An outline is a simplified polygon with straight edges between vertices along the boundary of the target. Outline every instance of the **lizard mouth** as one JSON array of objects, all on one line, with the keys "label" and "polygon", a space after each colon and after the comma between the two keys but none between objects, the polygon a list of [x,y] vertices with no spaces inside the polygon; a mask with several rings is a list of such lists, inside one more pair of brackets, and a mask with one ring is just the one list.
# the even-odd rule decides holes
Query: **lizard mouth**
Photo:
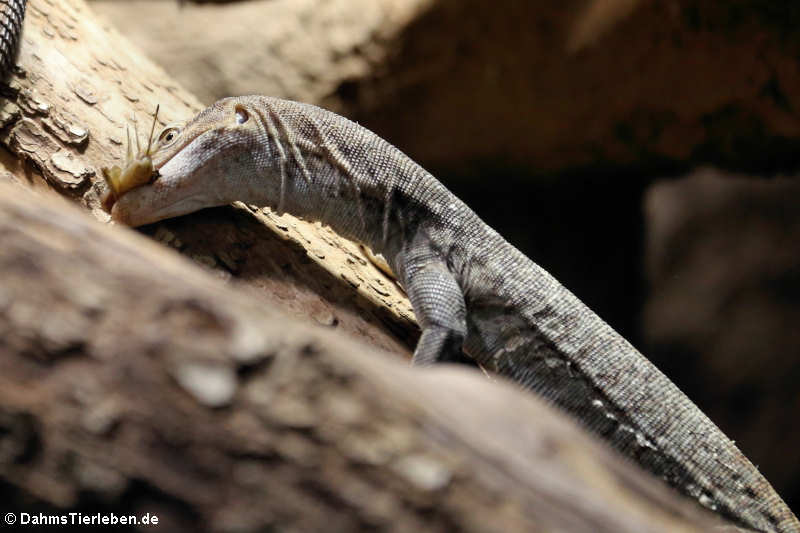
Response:
[{"label": "lizard mouth", "polygon": [[[207,199],[202,193],[198,193],[179,198],[169,203],[164,204],[155,209],[141,209],[136,206],[132,209],[128,206],[120,204],[116,204],[111,214],[114,221],[125,225],[135,227],[153,223],[165,219],[187,214],[209,206]],[[134,189],[131,196],[137,196],[137,192]],[[135,198],[134,203],[141,200],[141,198]]]},{"label": "lizard mouth", "polygon": [[[111,189],[106,190],[100,198],[101,208],[110,214],[114,206],[120,198],[129,192],[148,184],[152,184],[161,177],[159,170],[168,163],[185,148],[191,144],[207,131],[199,131],[190,137],[183,140],[178,146],[171,147],[171,156],[162,159],[155,155],[152,165],[153,170],[148,180],[144,183],[133,187],[118,195]],[[129,169],[130,165],[125,169]]]},{"label": "lizard mouth", "polygon": [[[170,147],[171,153],[165,157],[155,156],[149,180],[118,195],[109,189],[101,198],[102,209],[111,214],[113,220],[129,225],[137,225],[184,214],[215,204],[205,195],[198,193],[192,194],[197,184],[187,178],[196,174],[203,174],[204,169],[215,164],[214,151],[207,148],[215,144],[214,129],[197,132],[179,145]],[[232,151],[245,149],[243,143],[234,143],[226,149]],[[150,198],[152,205],[144,205],[143,198]],[[176,165],[169,165],[179,159]]]}]

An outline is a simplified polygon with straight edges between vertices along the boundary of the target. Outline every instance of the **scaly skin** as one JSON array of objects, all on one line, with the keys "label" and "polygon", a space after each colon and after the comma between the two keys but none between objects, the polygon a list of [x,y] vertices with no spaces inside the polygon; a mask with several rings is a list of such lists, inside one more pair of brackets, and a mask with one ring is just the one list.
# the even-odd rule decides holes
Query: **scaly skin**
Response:
[{"label": "scaly skin", "polygon": [[136,226],[239,200],[327,223],[342,236],[363,242],[386,258],[406,289],[423,331],[414,355],[414,364],[423,365],[454,358],[462,349],[481,364],[534,391],[571,414],[627,456],[705,506],[745,526],[764,531],[800,532],[800,523],[768,483],[733,443],[672,383],[642,355],[551,276],[513,247],[426,171],[380,137],[344,118],[314,106],[266,97],[224,98],[180,128],[164,130],[152,155],[159,177],[151,184],[129,191],[111,209],[114,220]]},{"label": "scaly skin", "polygon": [[22,29],[26,5],[26,0],[0,0],[0,76],[5,77],[14,65],[14,59]]}]

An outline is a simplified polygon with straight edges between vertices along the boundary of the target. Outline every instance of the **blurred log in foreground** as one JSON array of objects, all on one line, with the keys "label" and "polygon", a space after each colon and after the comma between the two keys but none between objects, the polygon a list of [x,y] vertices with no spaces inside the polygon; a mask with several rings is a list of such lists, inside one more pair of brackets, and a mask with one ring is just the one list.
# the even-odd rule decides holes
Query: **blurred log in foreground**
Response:
[{"label": "blurred log in foreground", "polygon": [[303,325],[266,308],[239,289],[232,288],[180,257],[125,229],[105,226],[57,200],[37,196],[18,186],[0,184],[0,352],[0,473],[5,511],[61,513],[72,511],[156,513],[163,528],[190,527],[199,531],[250,531],[267,527],[294,530],[352,530],[362,528],[426,531],[704,531],[712,524],[702,512],[594,441],[530,395],[505,384],[490,383],[476,371],[445,367],[416,372],[400,361],[320,327]]}]

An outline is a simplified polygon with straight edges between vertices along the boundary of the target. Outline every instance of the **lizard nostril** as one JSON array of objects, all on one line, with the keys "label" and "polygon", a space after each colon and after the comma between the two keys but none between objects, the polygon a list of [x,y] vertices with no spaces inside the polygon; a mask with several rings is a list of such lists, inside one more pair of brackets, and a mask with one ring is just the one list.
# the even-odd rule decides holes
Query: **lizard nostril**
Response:
[{"label": "lizard nostril", "polygon": [[244,124],[249,119],[249,115],[245,109],[241,105],[237,105],[235,109],[236,115],[236,122],[239,124]]}]

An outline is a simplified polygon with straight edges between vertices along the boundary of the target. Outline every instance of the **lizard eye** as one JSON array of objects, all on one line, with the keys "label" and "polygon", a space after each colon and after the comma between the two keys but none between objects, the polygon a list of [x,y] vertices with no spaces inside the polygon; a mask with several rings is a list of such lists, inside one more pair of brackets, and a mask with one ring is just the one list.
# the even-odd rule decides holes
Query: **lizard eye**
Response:
[{"label": "lizard eye", "polygon": [[236,120],[237,124],[243,124],[248,121],[249,115],[245,109],[241,105],[237,105],[235,108]]},{"label": "lizard eye", "polygon": [[179,129],[174,127],[168,127],[163,130],[159,136],[158,140],[158,144],[162,147],[168,146],[177,139],[179,133]]}]

